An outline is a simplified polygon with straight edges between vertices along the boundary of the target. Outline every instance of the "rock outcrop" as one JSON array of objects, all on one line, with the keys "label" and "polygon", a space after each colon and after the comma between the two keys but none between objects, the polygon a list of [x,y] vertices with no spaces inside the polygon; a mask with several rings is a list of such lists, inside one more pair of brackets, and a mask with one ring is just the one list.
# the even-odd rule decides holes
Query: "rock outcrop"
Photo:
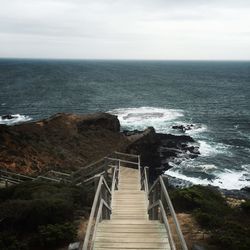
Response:
[{"label": "rock outcrop", "polygon": [[127,150],[128,153],[137,154],[141,154],[141,162],[142,166],[149,166],[151,181],[155,178],[160,174],[164,173],[167,169],[171,168],[168,162],[178,159],[181,161],[184,158],[194,158],[198,156],[199,152],[198,147],[193,145],[194,141],[192,137],[184,135],[176,136],[176,135],[156,133],[152,127],[141,132],[137,131],[134,133],[126,131],[125,133],[132,142],[128,147]]},{"label": "rock outcrop", "polygon": [[36,175],[46,172],[51,169],[56,170],[70,172],[97,160],[115,151],[123,151],[134,154],[141,154],[141,166],[150,166],[150,176],[152,180],[170,167],[169,161],[183,157],[189,158],[196,157],[199,153],[197,148],[189,144],[195,141],[189,136],[177,136],[169,134],[160,134],[155,132],[154,128],[150,127],[144,131],[128,131],[120,132],[120,124],[118,118],[114,115],[103,113],[81,115],[60,113],[49,118],[34,122],[29,122],[12,126],[0,125],[0,168],[6,169],[25,174]]},{"label": "rock outcrop", "polygon": [[124,150],[129,143],[125,135],[120,132],[120,123],[116,116],[104,113],[80,115],[60,113],[49,118],[35,122],[30,122],[12,126],[0,125],[0,168],[7,169],[21,173],[35,175],[46,171],[50,169],[69,171],[73,171],[80,167],[105,156],[115,150]]}]

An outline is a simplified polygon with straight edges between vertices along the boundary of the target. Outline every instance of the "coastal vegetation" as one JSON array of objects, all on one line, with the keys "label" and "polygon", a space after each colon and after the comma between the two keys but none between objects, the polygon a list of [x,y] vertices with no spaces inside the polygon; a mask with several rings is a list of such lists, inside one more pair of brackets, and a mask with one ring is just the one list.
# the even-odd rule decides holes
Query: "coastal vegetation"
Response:
[{"label": "coastal vegetation", "polygon": [[87,219],[88,207],[91,206],[93,196],[82,188],[69,185],[61,184],[38,182],[27,182],[18,185],[9,187],[4,189],[0,189],[0,249],[10,250],[27,249],[48,249],[58,247],[69,243],[76,239],[77,226],[77,211],[81,209]]},{"label": "coastal vegetation", "polygon": [[233,206],[227,203],[227,198],[223,196],[219,190],[213,187],[193,186],[192,187],[183,189],[175,189],[170,192],[172,201],[177,212],[191,213],[200,226],[209,233],[210,237],[207,243],[208,245],[206,249],[218,249],[241,250],[246,250],[250,249],[250,200],[241,203],[241,205]]}]

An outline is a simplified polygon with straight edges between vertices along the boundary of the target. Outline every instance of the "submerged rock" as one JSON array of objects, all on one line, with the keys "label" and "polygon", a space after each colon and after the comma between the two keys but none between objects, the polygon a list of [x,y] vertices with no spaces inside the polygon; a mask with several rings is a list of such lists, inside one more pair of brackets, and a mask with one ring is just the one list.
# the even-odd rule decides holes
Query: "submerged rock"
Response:
[{"label": "submerged rock", "polygon": [[7,115],[3,115],[0,117],[4,120],[10,120],[16,118],[12,115],[8,114]]}]

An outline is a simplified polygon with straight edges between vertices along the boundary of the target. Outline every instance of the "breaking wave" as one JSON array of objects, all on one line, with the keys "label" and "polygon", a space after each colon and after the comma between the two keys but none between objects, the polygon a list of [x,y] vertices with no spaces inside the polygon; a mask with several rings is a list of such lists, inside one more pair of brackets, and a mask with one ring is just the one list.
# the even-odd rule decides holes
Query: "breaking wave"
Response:
[{"label": "breaking wave", "polygon": [[194,169],[190,169],[190,173],[194,176],[190,176],[185,173],[186,168],[182,166],[177,166],[177,165],[170,169],[165,172],[165,174],[182,180],[191,182],[197,185],[210,185],[217,186],[223,189],[234,190],[239,190],[245,187],[249,187],[250,177],[250,165],[243,165],[240,170],[223,169],[223,170],[219,169],[219,168],[212,164],[204,164],[206,165],[195,166],[196,172],[200,172],[200,174],[212,174],[213,178],[209,178],[195,177],[193,173],[194,173]]},{"label": "breaking wave", "polygon": [[129,129],[134,130],[132,129],[143,130],[148,127],[153,126],[157,132],[161,133],[165,133],[170,130],[169,126],[171,122],[179,118],[184,116],[184,112],[182,110],[174,109],[169,109],[153,107],[141,107],[137,108],[125,108],[115,109],[108,112],[112,114],[117,115],[124,130],[125,129]]},{"label": "breaking wave", "polygon": [[199,146],[199,150],[201,154],[201,157],[209,157],[214,156],[218,154],[225,154],[230,155],[229,147],[231,146],[221,143],[208,142],[206,141],[198,140]]},{"label": "breaking wave", "polygon": [[26,122],[32,120],[32,118],[28,116],[24,115],[16,114],[12,115],[11,114],[10,118],[3,118],[3,116],[0,116],[0,124],[11,125],[13,125],[19,123]]}]

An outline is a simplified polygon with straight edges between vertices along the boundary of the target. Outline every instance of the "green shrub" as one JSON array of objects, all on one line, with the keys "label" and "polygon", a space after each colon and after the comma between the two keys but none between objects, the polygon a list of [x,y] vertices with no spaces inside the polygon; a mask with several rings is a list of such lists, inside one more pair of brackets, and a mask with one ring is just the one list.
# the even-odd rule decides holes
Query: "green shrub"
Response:
[{"label": "green shrub", "polygon": [[212,238],[213,242],[216,243],[221,246],[222,249],[235,250],[249,250],[250,248],[250,228],[243,225],[235,221],[229,221],[224,223],[221,227],[213,231]]},{"label": "green shrub", "polygon": [[250,215],[250,200],[247,200],[247,201],[241,204],[241,207],[244,212]]},{"label": "green shrub", "polygon": [[[76,229],[67,221],[73,221],[75,211],[79,209],[86,209],[86,206],[91,206],[93,198],[93,192],[89,193],[81,187],[77,187],[72,185],[68,185],[59,183],[51,183],[32,181],[9,187],[5,189],[0,189],[0,218],[4,220],[0,224],[0,249],[9,250],[15,249],[19,250],[30,249],[36,249],[41,246],[46,246],[46,250],[52,245],[56,246],[61,243],[71,241],[74,237]],[[8,234],[8,237],[1,237],[2,234]]]},{"label": "green shrub", "polygon": [[13,228],[20,228],[24,227],[24,231],[36,229],[39,225],[50,224],[67,221],[69,219],[73,217],[73,204],[70,202],[62,200],[51,200],[14,200],[8,201],[0,205],[0,217],[8,219]]},{"label": "green shrub", "polygon": [[3,232],[1,233],[0,234],[0,249],[5,250],[28,250],[28,243],[22,240],[23,241],[19,241],[16,237],[14,233],[9,233],[11,232],[5,233],[7,232]]},{"label": "green shrub", "polygon": [[209,229],[218,227],[223,224],[223,218],[217,215],[215,215],[211,213],[202,212],[200,209],[198,209],[194,211],[194,216],[198,223],[203,227]]},{"label": "green shrub", "polygon": [[224,198],[221,195],[219,191],[214,188],[210,187],[198,186],[191,186],[193,187],[182,189],[178,189],[171,192],[170,195],[174,206],[177,211],[192,211],[198,208],[202,210],[204,212],[211,212],[219,214],[223,211],[223,213],[226,213],[229,209]]},{"label": "green shrub", "polygon": [[40,242],[43,247],[48,247],[59,246],[64,243],[68,243],[76,239],[76,228],[70,223],[66,223],[64,224],[53,224],[55,225],[50,224],[45,226],[40,226],[39,229],[39,234]]}]

